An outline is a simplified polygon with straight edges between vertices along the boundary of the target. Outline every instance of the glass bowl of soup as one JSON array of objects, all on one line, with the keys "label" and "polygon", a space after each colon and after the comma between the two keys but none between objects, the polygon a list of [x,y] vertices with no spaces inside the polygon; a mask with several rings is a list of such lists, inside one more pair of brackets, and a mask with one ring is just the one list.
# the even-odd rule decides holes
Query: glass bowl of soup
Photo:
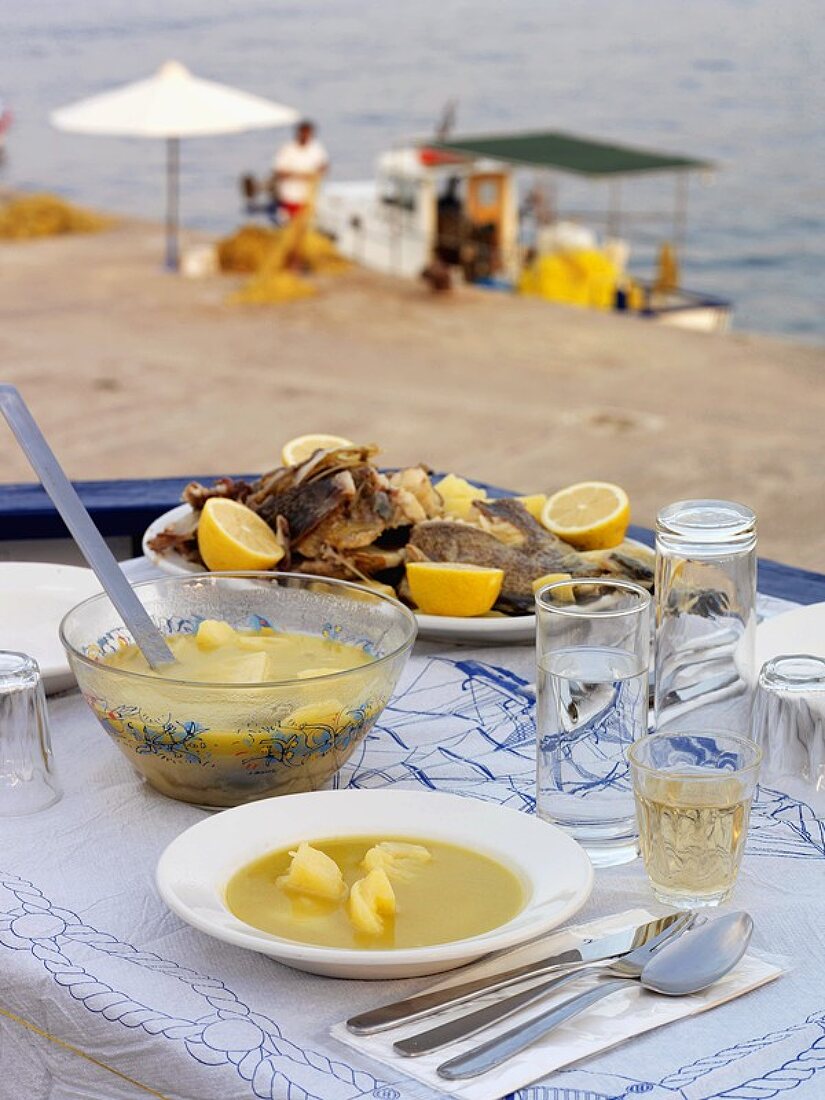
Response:
[{"label": "glass bowl of soup", "polygon": [[173,651],[177,661],[158,672],[148,666],[106,595],[96,595],[76,606],[64,618],[59,633],[82,694],[107,733],[142,776],[165,796],[208,807],[230,807],[278,794],[313,791],[324,786],[355,751],[387,705],[416,636],[415,615],[396,600],[368,588],[338,580],[294,574],[266,573],[209,573],[150,581],[135,585],[136,592]]}]

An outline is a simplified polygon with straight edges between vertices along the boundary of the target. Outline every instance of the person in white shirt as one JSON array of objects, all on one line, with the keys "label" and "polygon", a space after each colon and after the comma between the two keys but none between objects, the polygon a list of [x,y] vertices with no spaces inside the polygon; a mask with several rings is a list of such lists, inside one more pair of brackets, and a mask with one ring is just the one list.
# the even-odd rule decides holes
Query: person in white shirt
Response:
[{"label": "person in white shirt", "polygon": [[292,219],[307,205],[319,181],[329,167],[328,156],[323,146],[315,137],[315,124],[305,119],[297,125],[293,139],[284,144],[278,151],[273,161],[273,171],[279,206]]}]

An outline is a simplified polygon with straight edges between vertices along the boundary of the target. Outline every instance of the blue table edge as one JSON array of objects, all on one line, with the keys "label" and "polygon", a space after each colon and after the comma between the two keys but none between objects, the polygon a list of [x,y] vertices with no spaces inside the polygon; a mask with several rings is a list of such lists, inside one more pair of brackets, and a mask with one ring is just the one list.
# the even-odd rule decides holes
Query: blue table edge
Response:
[{"label": "blue table edge", "polygon": [[[219,475],[204,475],[196,477],[79,481],[73,483],[104,537],[130,537],[135,554],[140,554],[140,541],[147,526],[162,513],[179,504],[183,489],[192,479],[209,484]],[[69,538],[68,532],[42,487],[37,483],[0,484],[0,541]],[[761,593],[803,604],[825,601],[825,575],[766,559],[759,559],[758,588]],[[519,495],[513,491],[474,479],[474,483],[494,497]],[[653,531],[633,524],[628,534],[648,545],[653,545]],[[259,475],[234,475],[247,480],[255,480]]]}]

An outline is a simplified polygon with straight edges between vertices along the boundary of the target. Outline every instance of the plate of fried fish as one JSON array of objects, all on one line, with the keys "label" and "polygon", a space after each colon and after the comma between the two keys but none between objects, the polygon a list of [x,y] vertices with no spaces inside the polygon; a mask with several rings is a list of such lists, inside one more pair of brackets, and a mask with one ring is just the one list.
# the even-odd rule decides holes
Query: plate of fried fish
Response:
[{"label": "plate of fried fish", "polygon": [[269,568],[348,580],[390,593],[417,611],[420,637],[476,644],[532,641],[535,629],[534,596],[538,584],[554,579],[600,576],[620,576],[653,588],[653,556],[650,548],[624,537],[627,521],[611,529],[613,545],[583,550],[547,528],[547,499],[542,493],[529,497],[502,494],[452,474],[436,475],[424,464],[391,471],[378,466],[376,445],[345,445],[319,448],[300,461],[277,467],[252,482],[222,477],[209,486],[191,482],[183,492],[183,503],[154,520],[143,537],[144,554],[161,570],[175,575],[229,569]]}]

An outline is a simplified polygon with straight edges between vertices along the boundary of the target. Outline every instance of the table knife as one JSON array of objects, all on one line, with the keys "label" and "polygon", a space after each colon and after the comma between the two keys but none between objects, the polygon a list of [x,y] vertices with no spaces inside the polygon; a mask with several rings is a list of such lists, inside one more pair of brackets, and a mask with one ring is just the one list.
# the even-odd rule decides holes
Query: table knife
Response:
[{"label": "table knife", "polygon": [[[535,984],[456,1017],[452,1015],[443,1023],[394,1043],[394,1051],[406,1057],[418,1057],[478,1033],[531,1005],[540,1001],[572,981],[580,980],[588,974],[597,974],[617,965],[625,965],[626,954],[620,958],[588,963],[588,967],[577,967],[541,980]],[[641,945],[646,952],[653,953],[695,924],[696,918],[695,911],[685,911],[680,919],[672,923],[661,932]]]},{"label": "table knife", "polygon": [[574,970],[623,955],[647,942],[680,918],[681,914],[674,913],[649,922],[585,942],[576,947],[512,969],[442,989],[416,995],[354,1016],[346,1021],[347,1029],[357,1035],[367,1035],[377,1033],[407,1022],[422,1018],[454,1005],[474,1000],[491,992],[560,971]]}]

